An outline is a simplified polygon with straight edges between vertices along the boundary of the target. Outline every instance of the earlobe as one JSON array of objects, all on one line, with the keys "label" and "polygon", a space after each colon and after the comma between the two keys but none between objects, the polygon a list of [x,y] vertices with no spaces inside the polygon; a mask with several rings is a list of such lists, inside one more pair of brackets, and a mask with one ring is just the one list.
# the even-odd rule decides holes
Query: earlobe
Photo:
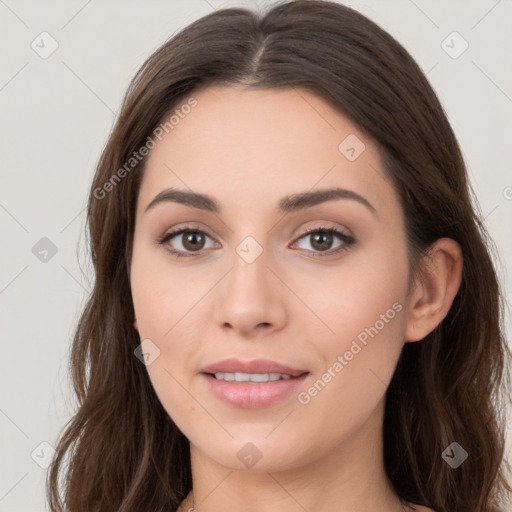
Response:
[{"label": "earlobe", "polygon": [[410,342],[422,340],[439,325],[448,313],[455,297],[459,289],[462,277],[463,258],[461,248],[457,242],[448,238],[441,238],[436,241],[429,252],[428,260],[425,261],[424,268],[420,279],[409,299],[407,324],[404,338],[406,342]]}]

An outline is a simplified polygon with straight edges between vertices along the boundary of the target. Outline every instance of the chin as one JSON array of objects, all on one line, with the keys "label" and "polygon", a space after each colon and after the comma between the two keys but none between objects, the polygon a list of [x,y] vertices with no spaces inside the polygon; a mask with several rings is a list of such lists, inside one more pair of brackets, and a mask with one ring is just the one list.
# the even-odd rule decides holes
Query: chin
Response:
[{"label": "chin", "polygon": [[305,444],[298,440],[294,442],[290,437],[285,437],[289,445],[285,445],[285,438],[277,436],[273,439],[269,438],[265,439],[263,435],[253,436],[249,435],[245,436],[238,436],[232,439],[212,442],[206,445],[204,437],[199,444],[192,443],[196,449],[204,454],[216,463],[235,471],[245,471],[254,473],[265,472],[276,472],[290,470],[312,461],[314,449],[310,448],[310,457],[305,453],[298,453],[297,447]]}]

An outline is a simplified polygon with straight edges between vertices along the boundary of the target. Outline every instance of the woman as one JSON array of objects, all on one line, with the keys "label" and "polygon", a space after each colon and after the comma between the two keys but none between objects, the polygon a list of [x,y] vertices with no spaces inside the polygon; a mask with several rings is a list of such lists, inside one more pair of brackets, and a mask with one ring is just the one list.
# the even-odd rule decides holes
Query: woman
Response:
[{"label": "woman", "polygon": [[[89,198],[88,217],[96,284],[77,329],[72,350],[72,372],[80,407],[61,437],[47,483],[51,511],[167,511],[269,510],[498,512],[511,489],[504,475],[504,413],[510,387],[506,370],[510,355],[501,326],[501,297],[485,228],[471,205],[471,191],[459,146],[435,93],[410,55],[388,34],[358,12],[336,3],[301,0],[277,5],[260,15],[244,9],[221,9],[194,22],[158,49],[136,74],[96,171]],[[59,475],[68,452],[70,459],[63,496],[59,494]]]}]

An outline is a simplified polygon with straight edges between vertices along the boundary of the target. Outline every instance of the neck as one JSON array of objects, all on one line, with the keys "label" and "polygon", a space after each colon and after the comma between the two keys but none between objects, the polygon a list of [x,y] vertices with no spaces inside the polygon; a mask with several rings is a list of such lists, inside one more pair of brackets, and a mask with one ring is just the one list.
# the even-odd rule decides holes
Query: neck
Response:
[{"label": "neck", "polygon": [[191,456],[193,489],[178,511],[214,512],[237,509],[249,512],[295,512],[300,509],[318,512],[352,512],[359,511],[400,512],[409,509],[402,506],[385,473],[383,459],[381,424],[383,410],[382,406],[368,422],[349,435],[334,449],[327,450],[326,454],[309,454],[310,460],[302,464],[295,464],[288,469],[278,470],[258,464],[249,470],[243,471],[220,465],[191,443]]}]

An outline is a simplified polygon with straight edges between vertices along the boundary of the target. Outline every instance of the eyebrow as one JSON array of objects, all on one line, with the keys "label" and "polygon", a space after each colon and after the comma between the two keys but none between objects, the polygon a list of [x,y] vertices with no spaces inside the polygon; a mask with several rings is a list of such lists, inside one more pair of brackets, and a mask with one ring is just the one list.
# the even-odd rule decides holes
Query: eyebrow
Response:
[{"label": "eyebrow", "polygon": [[[356,201],[368,208],[373,214],[377,213],[375,207],[364,197],[353,191],[341,188],[328,189],[298,193],[282,198],[278,203],[277,211],[281,213],[289,213],[309,208],[328,201],[343,199],[348,199]],[[163,190],[155,196],[153,200],[147,205],[145,212],[162,203],[173,202],[214,213],[221,213],[221,208],[219,203],[212,197],[205,194],[172,188],[168,188]]]}]

